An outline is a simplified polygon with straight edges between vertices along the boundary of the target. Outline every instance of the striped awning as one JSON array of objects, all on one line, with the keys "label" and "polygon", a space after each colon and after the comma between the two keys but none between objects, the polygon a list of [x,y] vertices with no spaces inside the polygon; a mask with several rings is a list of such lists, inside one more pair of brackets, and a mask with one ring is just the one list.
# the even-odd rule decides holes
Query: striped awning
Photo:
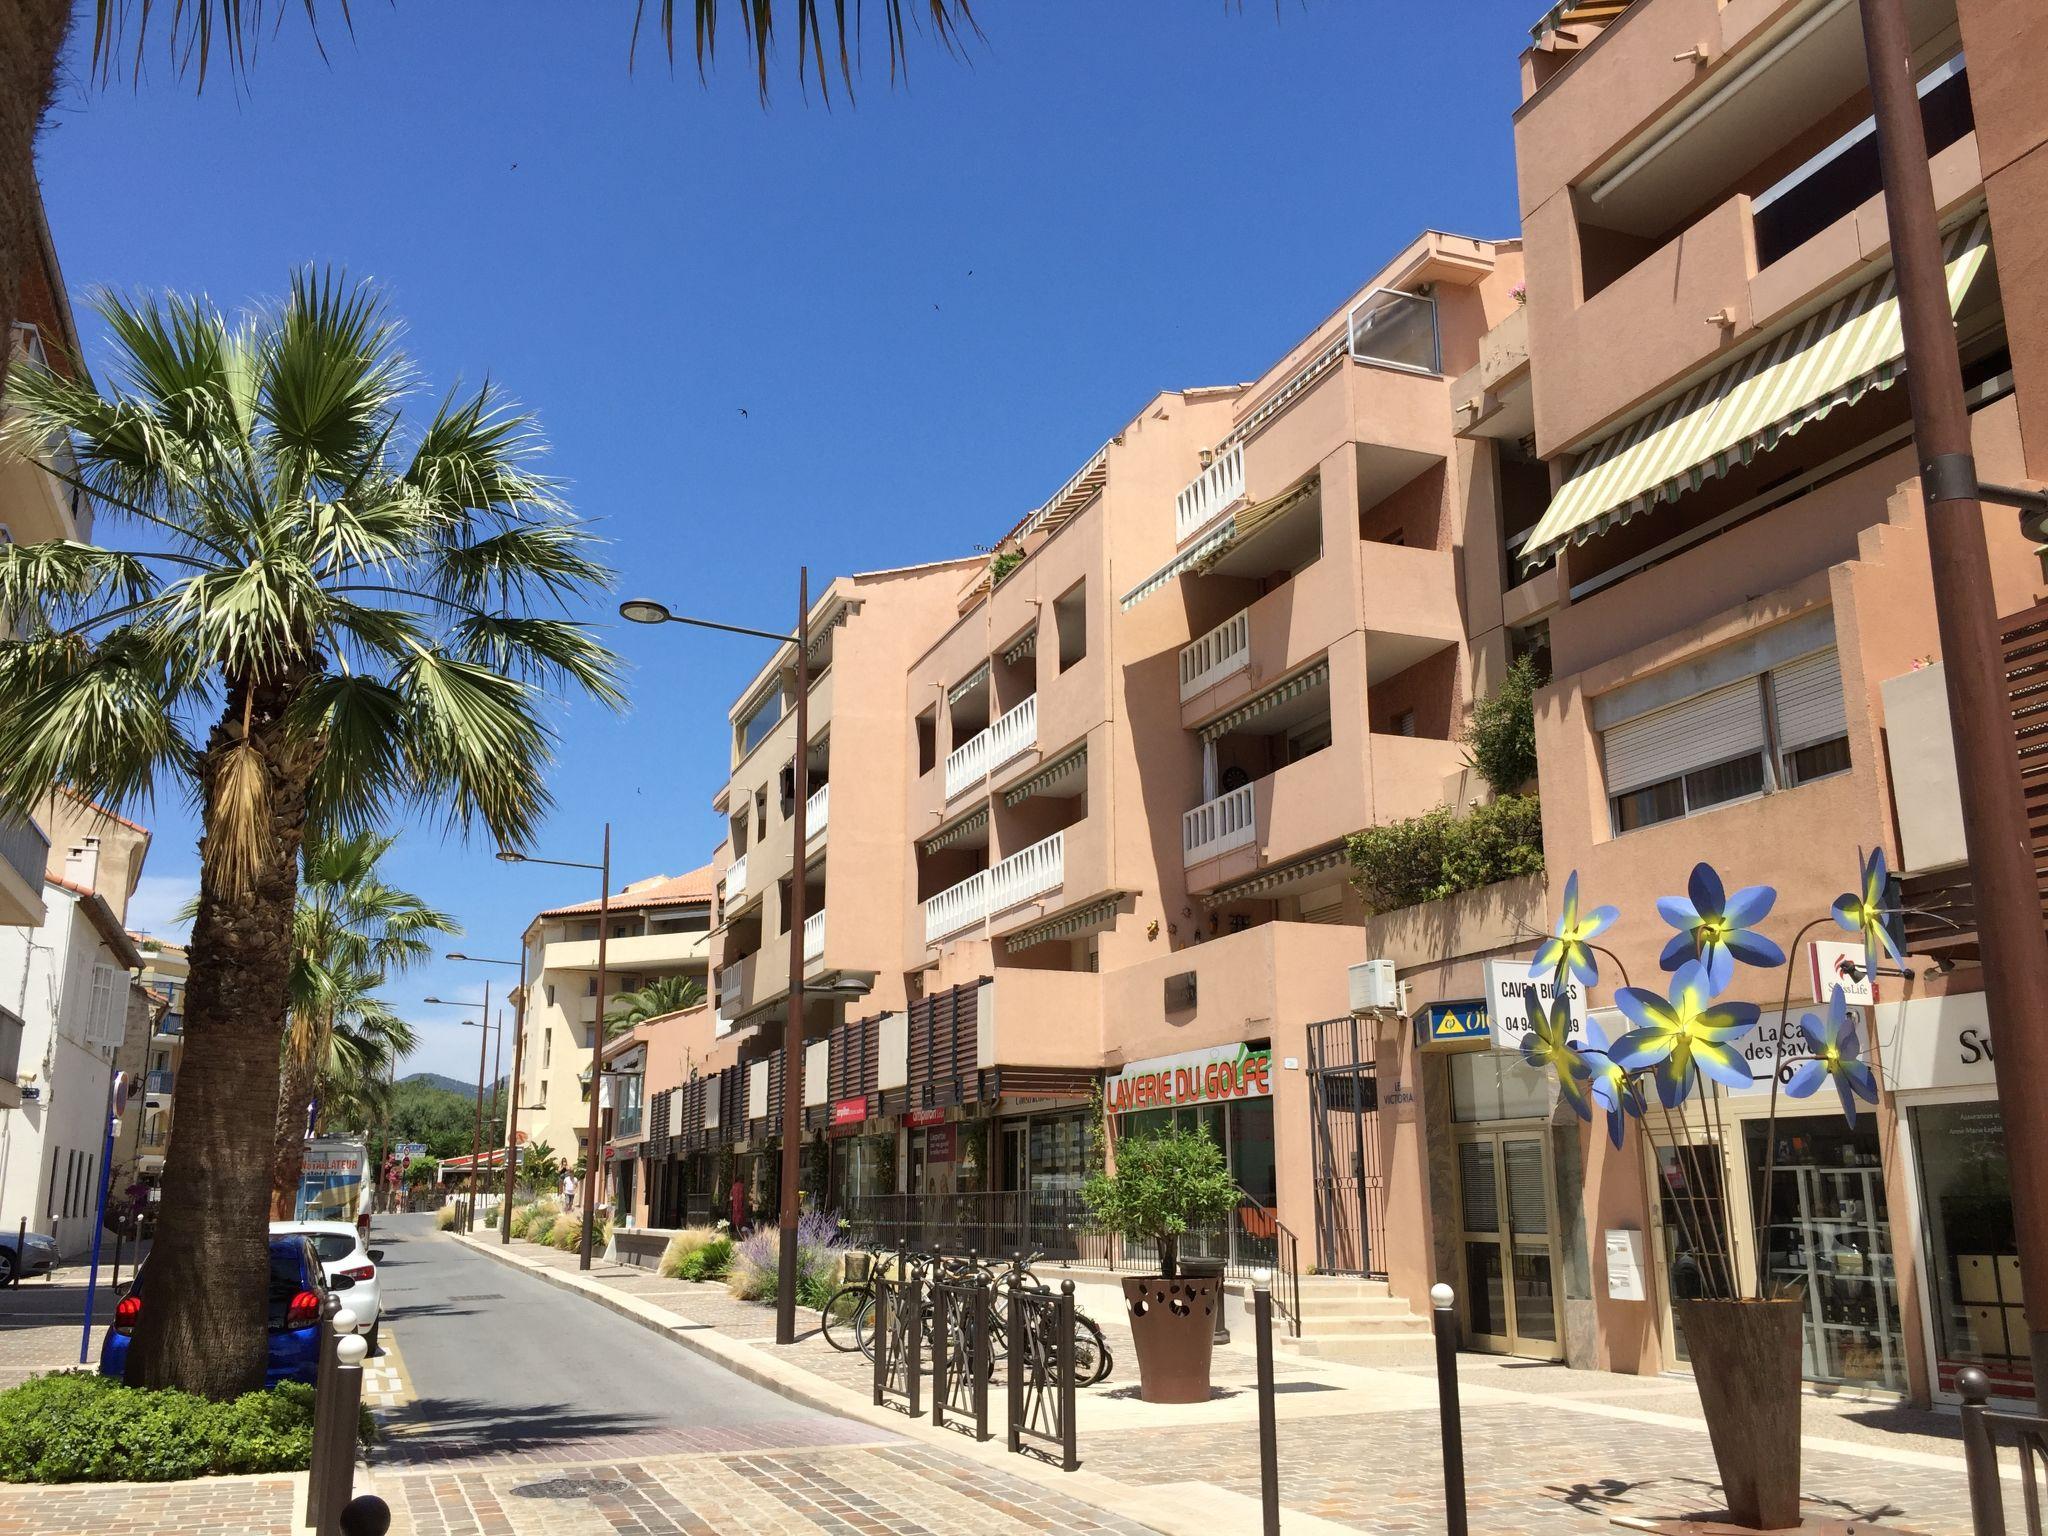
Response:
[{"label": "striped awning", "polygon": [[1084,765],[1086,760],[1086,744],[1038,770],[1003,794],[1005,805],[1012,808],[1033,796],[1055,786]]},{"label": "striped awning", "polygon": [[[1903,373],[1903,343],[1894,272],[1889,272],[1780,334],[1586,452],[1532,533],[1521,557],[1531,567],[1570,544],[1579,543],[1752,460],[1843,403],[1854,405],[1868,390],[1888,388]],[[1946,235],[1944,254],[1951,311],[1958,309],[1989,253],[1988,218],[1980,213]]]},{"label": "striped awning", "polygon": [[923,845],[925,852],[930,853],[936,852],[952,845],[987,826],[989,817],[988,808],[984,806],[926,840]]},{"label": "striped awning", "polygon": [[1234,517],[1231,536],[1205,555],[1199,566],[1199,572],[1206,573],[1232,551],[1248,543],[1269,527],[1280,517],[1320,493],[1320,475],[1318,471],[1310,475],[1301,483],[1279,494],[1240,510]]},{"label": "striped awning", "polygon": [[1120,892],[1004,937],[1003,941],[1006,951],[1013,954],[1039,944],[1076,936],[1113,919],[1123,898]]},{"label": "striped awning", "polygon": [[1177,576],[1190,569],[1234,535],[1237,514],[1224,517],[1214,528],[1177,553],[1174,557],[1119,600],[1122,611],[1128,611],[1138,603],[1162,589]]},{"label": "striped awning", "polygon": [[1021,660],[1036,655],[1038,644],[1038,626],[1034,625],[1002,652],[1003,658],[1006,664],[1014,665]]},{"label": "striped awning", "polygon": [[1326,657],[1307,669],[1286,679],[1201,728],[1199,737],[1205,742],[1216,741],[1254,719],[1328,681],[1329,665]]},{"label": "striped awning", "polygon": [[1201,897],[1205,906],[1212,909],[1240,900],[1255,898],[1280,887],[1336,868],[1346,861],[1346,849],[1340,845],[1304,857],[1208,892]]},{"label": "striped awning", "polygon": [[984,661],[965,677],[950,687],[947,694],[948,704],[954,704],[988,679],[990,669],[988,661]]},{"label": "striped awning", "polygon": [[1563,27],[1579,25],[1593,25],[1603,27],[1620,15],[1627,7],[1631,0],[1558,0],[1530,30],[1530,37],[1539,43],[1548,35]]}]

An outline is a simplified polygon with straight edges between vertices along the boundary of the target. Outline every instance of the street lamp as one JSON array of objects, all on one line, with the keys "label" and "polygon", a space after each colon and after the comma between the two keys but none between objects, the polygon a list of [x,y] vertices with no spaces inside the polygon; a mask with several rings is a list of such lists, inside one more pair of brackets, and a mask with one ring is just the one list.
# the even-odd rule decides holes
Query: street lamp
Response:
[{"label": "street lamp", "polygon": [[793,867],[790,880],[788,1013],[783,1046],[783,1109],[776,1338],[777,1345],[793,1345],[796,1340],[797,1236],[801,1202],[798,1186],[803,1097],[804,929],[806,921],[806,873],[808,774],[808,568],[800,567],[796,628],[791,635],[675,615],[664,604],[641,597],[620,603],[619,614],[631,622],[654,625],[670,623],[776,641],[778,646],[795,644],[795,747],[792,781]]},{"label": "street lamp", "polygon": [[[592,1025],[592,1078],[586,1143],[583,1216],[578,1268],[588,1270],[591,1266],[598,1172],[603,1163],[600,1136],[600,1097],[595,1074],[600,1062],[608,977],[607,946],[609,929],[610,823],[604,823],[601,862],[595,863],[545,858],[510,849],[500,850],[495,857],[509,864],[529,863],[599,872],[600,878],[599,921],[597,961],[597,1016]],[[523,1013],[524,987],[522,983],[521,1009]],[[524,940],[522,936],[522,979],[523,972]]]},{"label": "street lamp", "polygon": [[469,1170],[468,1193],[468,1207],[464,1222],[465,1231],[473,1230],[476,1198],[477,1169],[482,1147],[482,1111],[486,1052],[490,1042],[489,985],[486,981],[482,1004],[445,1000],[431,995],[423,999],[426,1004],[466,1009],[479,1008],[482,1015],[481,1021],[458,1021],[465,1027],[478,1027],[484,1031],[479,1040],[479,1063],[472,1147]]},{"label": "street lamp", "polygon": [[525,969],[526,946],[522,935],[520,960],[515,961],[473,956],[460,952],[450,952],[446,958],[453,961],[513,968],[520,973],[515,1004],[515,1051],[504,1142],[506,1165],[500,1224],[501,1245],[509,1245],[511,1237],[511,1216],[515,1184],[519,1106],[518,1101],[523,1083],[524,1007],[527,991]]}]

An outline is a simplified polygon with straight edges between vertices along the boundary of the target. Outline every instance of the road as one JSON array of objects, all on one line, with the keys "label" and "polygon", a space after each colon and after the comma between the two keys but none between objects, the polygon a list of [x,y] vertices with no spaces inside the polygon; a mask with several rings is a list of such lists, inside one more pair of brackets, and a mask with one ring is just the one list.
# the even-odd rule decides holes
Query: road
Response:
[{"label": "road", "polygon": [[384,1253],[381,1271],[385,1332],[416,1399],[405,1432],[393,1438],[392,1449],[401,1463],[508,1456],[615,1455],[627,1451],[720,1451],[844,1443],[876,1436],[752,1384],[601,1307],[435,1234],[431,1214],[379,1218],[371,1242]]}]

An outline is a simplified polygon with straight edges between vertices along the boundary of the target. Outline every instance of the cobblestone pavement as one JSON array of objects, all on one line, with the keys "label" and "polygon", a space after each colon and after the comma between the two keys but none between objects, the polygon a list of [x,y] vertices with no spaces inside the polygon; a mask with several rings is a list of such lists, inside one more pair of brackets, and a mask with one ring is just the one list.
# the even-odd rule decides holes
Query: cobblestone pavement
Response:
[{"label": "cobblestone pavement", "polygon": [[[85,1296],[84,1275],[62,1272],[56,1279],[31,1279],[16,1287],[0,1288],[0,1388],[15,1385],[33,1375],[78,1367]],[[95,1328],[88,1354],[96,1365],[101,1330],[110,1321],[119,1293],[103,1278],[94,1295]]]}]

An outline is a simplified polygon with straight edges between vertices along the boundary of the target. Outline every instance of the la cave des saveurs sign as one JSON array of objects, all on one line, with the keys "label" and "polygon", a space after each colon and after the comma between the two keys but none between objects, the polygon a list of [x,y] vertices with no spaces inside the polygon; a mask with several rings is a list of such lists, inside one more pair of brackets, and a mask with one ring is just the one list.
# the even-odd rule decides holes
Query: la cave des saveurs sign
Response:
[{"label": "la cave des saveurs sign", "polygon": [[1137,1111],[1271,1096],[1271,1050],[1232,1044],[1131,1063],[1105,1085],[1105,1111],[1111,1115]]}]

